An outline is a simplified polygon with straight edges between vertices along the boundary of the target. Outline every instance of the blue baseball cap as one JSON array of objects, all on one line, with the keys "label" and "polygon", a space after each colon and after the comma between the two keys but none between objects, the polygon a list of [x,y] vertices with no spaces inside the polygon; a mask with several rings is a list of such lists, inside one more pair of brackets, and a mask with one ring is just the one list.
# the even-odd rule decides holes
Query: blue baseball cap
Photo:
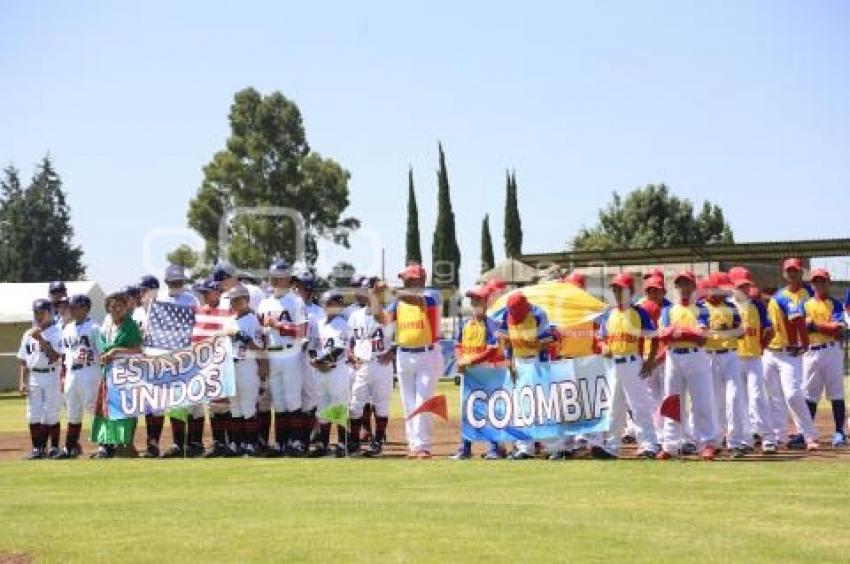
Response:
[{"label": "blue baseball cap", "polygon": [[89,297],[83,294],[77,294],[72,296],[69,300],[69,305],[72,307],[84,307],[91,308],[91,301]]},{"label": "blue baseball cap", "polygon": [[275,260],[270,266],[269,271],[270,277],[282,277],[291,276],[290,266],[288,262],[284,259]]},{"label": "blue baseball cap", "polygon": [[208,279],[199,284],[199,292],[203,292],[214,291],[220,292],[222,289],[220,283],[214,280]]},{"label": "blue baseball cap", "polygon": [[225,263],[219,263],[213,270],[212,275],[212,279],[215,281],[220,282],[229,278],[236,276],[236,272],[234,268],[230,265]]},{"label": "blue baseball cap", "polygon": [[50,301],[46,299],[37,299],[33,301],[32,308],[34,312],[41,311],[52,311],[53,307]]},{"label": "blue baseball cap", "polygon": [[142,276],[138,285],[140,288],[149,289],[159,289],[160,285],[159,280],[154,276],[149,274]]},{"label": "blue baseball cap", "polygon": [[54,281],[49,284],[49,293],[60,292],[66,292],[67,290],[65,284],[61,281]]}]

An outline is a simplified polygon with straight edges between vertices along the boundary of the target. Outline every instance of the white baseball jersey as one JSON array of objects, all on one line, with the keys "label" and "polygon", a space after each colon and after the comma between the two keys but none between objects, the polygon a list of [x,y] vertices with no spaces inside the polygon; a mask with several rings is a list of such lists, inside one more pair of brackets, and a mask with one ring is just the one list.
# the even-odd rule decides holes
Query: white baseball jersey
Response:
[{"label": "white baseball jersey", "polygon": [[250,307],[253,311],[257,312],[263,300],[264,300],[269,296],[259,287],[249,283],[241,283],[249,291],[249,301]]},{"label": "white baseball jersey", "polygon": [[347,321],[352,332],[354,354],[360,359],[366,361],[374,359],[376,355],[383,353],[390,347],[392,341],[393,325],[381,325],[376,319],[368,307],[363,307],[353,312]]},{"label": "white baseball jersey", "polygon": [[[236,330],[240,333],[250,338],[258,348],[263,348],[263,329],[256,315],[252,312],[248,312],[240,317],[235,318],[231,321],[236,324]],[[248,356],[248,344],[244,343],[237,339],[237,335],[233,335],[232,340],[234,353],[234,357],[239,360],[245,360]]]},{"label": "white baseball jersey", "polygon": [[336,349],[347,349],[351,336],[351,331],[347,321],[340,314],[329,320],[326,318],[320,321],[318,327],[318,335],[320,346],[318,352],[320,357],[330,355]]},{"label": "white baseball jersey", "polygon": [[100,335],[100,326],[88,318],[80,323],[73,321],[64,326],[62,333],[62,341],[65,366],[68,371],[79,370],[91,367],[98,371],[97,363],[99,356],[97,349],[97,342]]},{"label": "white baseball jersey", "polygon": [[[299,325],[305,323],[305,308],[302,298],[291,291],[279,297],[270,296],[262,300],[257,311],[258,317],[264,321],[269,317],[278,322],[287,322]],[[295,344],[295,337],[281,335],[278,329],[265,327],[269,348],[274,349]]]},{"label": "white baseball jersey", "polygon": [[[18,353],[17,358],[24,362],[29,370],[44,370],[57,367],[58,363],[51,363],[38,342],[30,336],[32,330],[27,330],[23,336]],[[54,324],[42,331],[42,337],[50,344],[54,351],[61,355],[63,352],[61,330],[58,325]]]},{"label": "white baseball jersey", "polygon": [[347,320],[351,317],[351,315],[360,310],[364,308],[364,306],[362,306],[356,302],[354,302],[344,308],[340,315]]},{"label": "white baseball jersey", "polygon": [[144,307],[140,306],[136,307],[132,314],[132,318],[137,324],[143,336],[145,334],[147,327],[148,318],[147,311]]}]

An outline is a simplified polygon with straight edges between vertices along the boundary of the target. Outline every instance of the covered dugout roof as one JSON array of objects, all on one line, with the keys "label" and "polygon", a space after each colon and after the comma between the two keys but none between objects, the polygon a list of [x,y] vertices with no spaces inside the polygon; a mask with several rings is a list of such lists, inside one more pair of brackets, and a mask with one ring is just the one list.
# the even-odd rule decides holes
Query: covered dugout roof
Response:
[{"label": "covered dugout roof", "polygon": [[[35,299],[48,297],[48,290],[49,282],[38,282],[36,283],[0,283],[0,323],[19,323],[31,321],[33,316],[32,303]],[[98,283],[93,281],[66,281],[65,284],[69,297],[76,294],[83,294],[89,296],[92,301],[92,318],[99,320],[104,316],[104,294]]]},{"label": "covered dugout roof", "polygon": [[596,251],[572,251],[551,253],[525,254],[520,259],[525,263],[533,265],[559,264],[574,267],[598,265],[602,263],[639,265],[644,264],[658,265],[668,263],[686,263],[696,261],[737,262],[754,262],[777,263],[787,257],[798,257],[803,258],[845,256],[850,255],[850,239],[817,239],[819,240],[760,242],[746,243],[691,245],[645,249],[620,249]]}]

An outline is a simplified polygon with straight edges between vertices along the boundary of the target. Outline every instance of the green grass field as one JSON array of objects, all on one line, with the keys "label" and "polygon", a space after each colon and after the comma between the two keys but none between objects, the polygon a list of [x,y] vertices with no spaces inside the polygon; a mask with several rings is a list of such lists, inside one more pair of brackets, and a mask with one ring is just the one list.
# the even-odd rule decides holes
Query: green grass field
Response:
[{"label": "green grass field", "polygon": [[[409,562],[524,561],[731,562],[794,561],[847,562],[850,545],[844,530],[850,486],[850,467],[841,459],[725,463],[619,461],[523,462],[368,460],[240,460],[134,460],[46,462],[0,461],[0,553],[19,552],[45,562],[111,562],[266,561]],[[3,398],[0,402],[0,432],[21,431],[22,401]],[[456,387],[444,386],[445,393],[456,393]]]}]

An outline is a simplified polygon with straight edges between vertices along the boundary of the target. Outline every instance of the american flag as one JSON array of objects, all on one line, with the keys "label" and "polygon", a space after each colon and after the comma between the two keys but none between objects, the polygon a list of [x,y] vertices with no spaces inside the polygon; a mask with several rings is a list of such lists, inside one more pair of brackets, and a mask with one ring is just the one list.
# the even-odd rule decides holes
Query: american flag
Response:
[{"label": "american flag", "polygon": [[221,332],[225,323],[231,315],[229,310],[204,307],[198,308],[157,301],[152,303],[148,311],[148,317],[144,344],[149,353],[161,351],[170,351],[188,348],[193,343]]}]

